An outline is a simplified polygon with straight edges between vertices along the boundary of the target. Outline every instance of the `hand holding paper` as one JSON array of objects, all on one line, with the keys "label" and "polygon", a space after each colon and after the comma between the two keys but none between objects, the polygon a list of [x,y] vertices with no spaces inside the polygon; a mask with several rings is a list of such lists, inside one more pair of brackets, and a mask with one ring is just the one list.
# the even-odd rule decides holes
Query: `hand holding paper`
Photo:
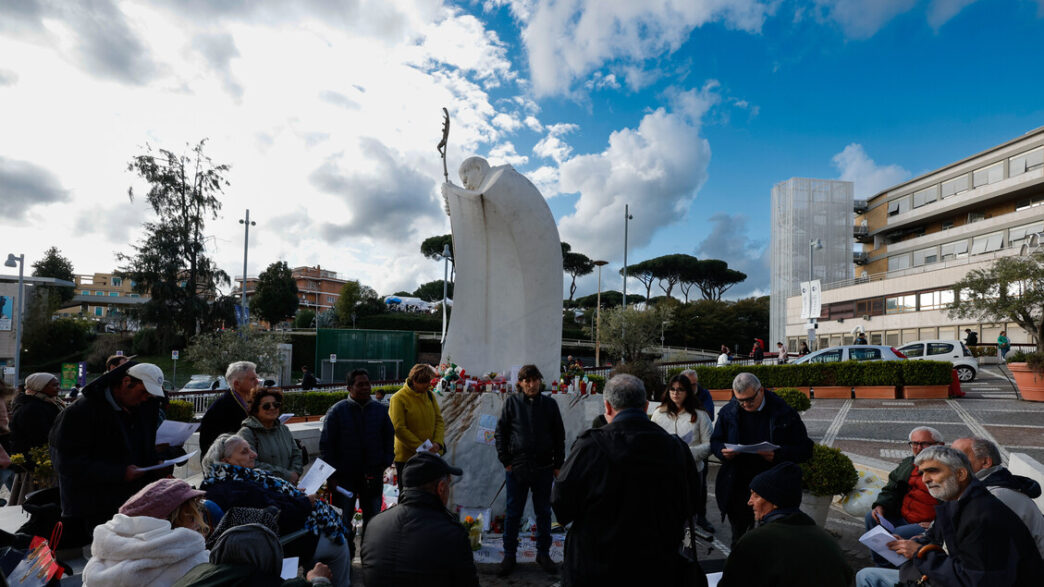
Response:
[{"label": "hand holding paper", "polygon": [[143,467],[138,468],[139,471],[147,471],[156,470],[164,468],[188,461],[192,457],[198,453],[198,450],[182,456],[170,459],[153,466]]},{"label": "hand holding paper", "polygon": [[298,489],[307,495],[316,494],[323,484],[336,470],[335,468],[318,457],[314,463],[298,484]]},{"label": "hand holding paper", "polygon": [[896,567],[899,567],[907,561],[907,558],[890,549],[887,545],[897,540],[897,538],[881,526],[876,526],[861,536],[858,540],[875,552],[883,557]]}]

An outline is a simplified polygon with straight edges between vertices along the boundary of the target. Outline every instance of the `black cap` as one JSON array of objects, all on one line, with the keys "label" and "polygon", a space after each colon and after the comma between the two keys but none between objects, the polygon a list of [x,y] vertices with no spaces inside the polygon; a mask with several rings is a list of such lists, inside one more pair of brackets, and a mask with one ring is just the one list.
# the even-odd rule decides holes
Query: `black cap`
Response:
[{"label": "black cap", "polygon": [[417,487],[446,476],[450,474],[459,476],[463,473],[462,469],[453,467],[440,457],[432,453],[422,452],[415,455],[408,460],[403,468],[402,479],[404,488],[409,487]]},{"label": "black cap", "polygon": [[769,502],[773,504],[778,508],[788,508],[800,506],[802,495],[802,472],[799,466],[789,461],[781,463],[766,471],[754,477],[750,484],[750,489]]}]

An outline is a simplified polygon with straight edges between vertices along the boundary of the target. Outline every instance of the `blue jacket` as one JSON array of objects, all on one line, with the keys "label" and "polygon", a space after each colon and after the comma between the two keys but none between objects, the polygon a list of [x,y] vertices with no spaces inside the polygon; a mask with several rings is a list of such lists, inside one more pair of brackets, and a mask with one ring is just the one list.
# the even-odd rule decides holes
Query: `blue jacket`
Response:
[{"label": "blue jacket", "polygon": [[740,445],[738,412],[741,408],[735,399],[730,400],[719,412],[711,438],[711,450],[722,462],[716,481],[716,498],[724,519],[731,492],[736,491],[747,493],[748,487],[734,487],[737,464],[743,459],[767,470],[776,464],[785,461],[801,463],[809,460],[812,455],[813,443],[808,436],[806,428],[799,414],[774,393],[764,389],[764,409],[769,415],[769,436],[765,438],[756,440],[770,442],[781,447],[775,451],[774,461],[770,463],[757,455],[740,455],[730,460],[723,457],[722,452],[726,443]]},{"label": "blue jacket", "polygon": [[1022,586],[1039,585],[1044,573],[1044,563],[1029,531],[1017,516],[999,500],[990,494],[980,481],[973,479],[959,499],[936,505],[936,520],[926,536],[929,542],[945,545],[948,552],[929,551],[923,559],[914,559],[914,564],[921,573],[927,576],[932,586],[984,586],[989,585]]},{"label": "blue jacket", "polygon": [[333,405],[327,413],[320,439],[320,451],[322,459],[337,469],[333,476],[338,483],[350,488],[355,487],[355,482],[368,475],[380,475],[394,460],[394,429],[388,414],[388,406],[372,399],[362,406],[349,397]]},{"label": "blue jacket", "polygon": [[697,399],[700,403],[702,408],[707,412],[712,422],[714,421],[715,412],[714,401],[708,389],[707,389],[701,385],[697,384]]}]

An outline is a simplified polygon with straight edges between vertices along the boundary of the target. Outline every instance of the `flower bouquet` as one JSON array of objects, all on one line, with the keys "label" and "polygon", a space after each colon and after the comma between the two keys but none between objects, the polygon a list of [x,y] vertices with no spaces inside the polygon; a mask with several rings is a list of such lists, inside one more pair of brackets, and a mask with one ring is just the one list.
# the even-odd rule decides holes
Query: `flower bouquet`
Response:
[{"label": "flower bouquet", "polygon": [[481,550],[482,545],[482,535],[483,521],[480,515],[476,520],[477,518],[467,515],[462,523],[468,534],[470,544],[473,551]]}]

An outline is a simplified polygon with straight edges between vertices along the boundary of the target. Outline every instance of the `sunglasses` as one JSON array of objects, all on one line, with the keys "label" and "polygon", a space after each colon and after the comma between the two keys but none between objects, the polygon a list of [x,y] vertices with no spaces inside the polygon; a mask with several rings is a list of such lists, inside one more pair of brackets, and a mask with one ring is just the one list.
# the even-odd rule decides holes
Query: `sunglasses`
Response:
[{"label": "sunglasses", "polygon": [[261,408],[265,410],[276,409],[281,409],[282,403],[280,402],[266,402],[261,405]]},{"label": "sunglasses", "polygon": [[752,405],[755,403],[756,399],[762,390],[760,388],[755,394],[747,398],[735,397],[736,401],[741,404],[746,405]]}]

